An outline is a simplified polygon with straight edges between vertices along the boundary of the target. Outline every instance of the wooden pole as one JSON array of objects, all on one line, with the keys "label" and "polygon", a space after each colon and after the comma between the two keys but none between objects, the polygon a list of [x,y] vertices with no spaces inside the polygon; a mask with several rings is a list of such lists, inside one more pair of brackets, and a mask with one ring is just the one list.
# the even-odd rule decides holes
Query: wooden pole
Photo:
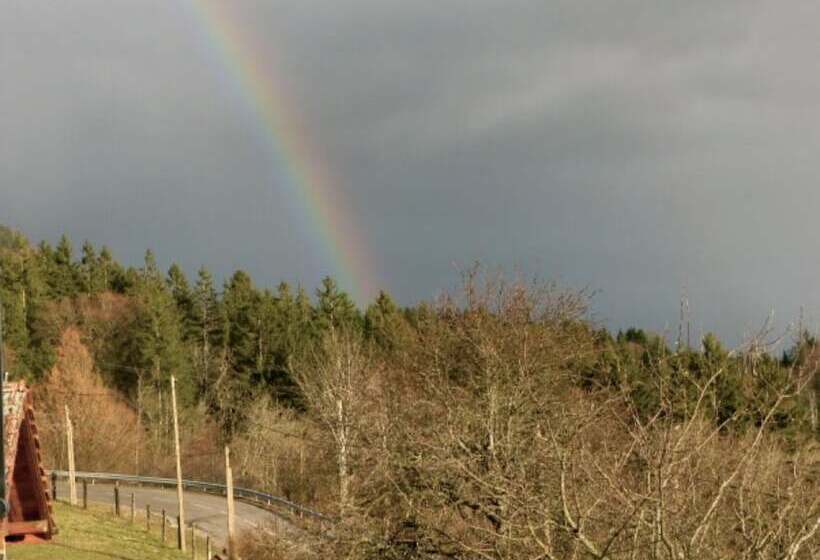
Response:
[{"label": "wooden pole", "polygon": [[65,409],[66,432],[69,474],[69,502],[72,506],[76,506],[78,502],[77,495],[75,461],[73,438],[73,426],[70,417],[69,407],[66,404]]},{"label": "wooden pole", "polygon": [[132,525],[135,521],[135,514],[136,516],[135,507],[135,495],[132,491],[130,498],[130,518]]},{"label": "wooden pole", "polygon": [[227,511],[227,536],[228,560],[236,560],[235,549],[235,522],[234,517],[235,513],[234,506],[234,493],[232,473],[230,462],[230,451],[228,445],[225,448],[225,455]]},{"label": "wooden pole", "polygon": [[167,521],[167,517],[165,509],[162,510],[161,534],[161,540],[163,545],[165,545],[166,541],[166,533]]},{"label": "wooden pole", "polygon": [[151,519],[151,508],[150,504],[146,504],[146,531],[150,533],[151,525],[150,526]]},{"label": "wooden pole", "polygon": [[140,475],[140,448],[142,441],[143,432],[142,431],[142,370],[138,370],[137,375],[137,410],[136,427],[135,450],[135,474]]},{"label": "wooden pole", "polygon": [[51,479],[52,485],[51,483],[52,497],[53,501],[57,502],[57,476],[54,472],[53,474],[52,472]]},{"label": "wooden pole", "polygon": [[181,517],[178,514],[177,519],[177,529],[178,547],[181,551],[185,552],[185,538],[183,526]]},{"label": "wooden pole", "polygon": [[206,560],[212,560],[212,547],[210,534],[206,535]]},{"label": "wooden pole", "polygon": [[120,495],[119,482],[115,480],[114,493],[114,504],[115,514],[118,518],[120,515]]},{"label": "wooden pole", "polygon": [[184,525],[184,504],[182,478],[180,443],[178,421],[178,415],[175,386],[175,378],[171,376],[172,409],[173,415],[175,446],[177,483],[178,505],[178,516],[180,527],[179,549],[185,553],[185,540],[182,536],[182,525]]},{"label": "wooden pole", "polygon": [[83,509],[87,509],[88,507],[88,483],[86,479],[83,479],[82,483],[83,489]]}]

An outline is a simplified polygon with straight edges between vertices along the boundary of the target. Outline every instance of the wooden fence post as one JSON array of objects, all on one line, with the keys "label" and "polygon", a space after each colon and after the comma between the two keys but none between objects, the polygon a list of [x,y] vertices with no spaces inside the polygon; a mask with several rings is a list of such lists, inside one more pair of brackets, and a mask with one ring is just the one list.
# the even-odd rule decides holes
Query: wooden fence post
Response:
[{"label": "wooden fence post", "polygon": [[206,560],[212,560],[212,547],[210,534],[206,534]]},{"label": "wooden fence post", "polygon": [[136,514],[135,509],[135,495],[132,491],[131,495],[130,506],[130,514],[131,524],[135,523],[135,518]]},{"label": "wooden fence post", "polygon": [[120,496],[119,481],[115,481],[114,492],[114,503],[115,515],[119,518],[121,514],[120,507]]},{"label": "wooden fence post", "polygon": [[52,472],[51,476],[52,488],[52,497],[53,501],[57,502],[57,477],[56,473]]},{"label": "wooden fence post", "polygon": [[162,510],[161,534],[161,540],[163,545],[167,544],[166,543],[166,533],[167,521],[167,517],[165,509]]},{"label": "wooden fence post", "polygon": [[83,479],[82,483],[83,487],[83,509],[87,509],[88,507],[88,493],[87,480]]},{"label": "wooden fence post", "polygon": [[178,514],[177,519],[177,527],[178,547],[181,551],[185,552],[185,540],[184,529],[182,525],[182,518]]},{"label": "wooden fence post", "polygon": [[150,533],[151,526],[150,528],[151,514],[151,508],[150,504],[146,504],[146,531]]},{"label": "wooden fence post", "polygon": [[73,425],[71,421],[69,407],[65,404],[65,417],[66,427],[67,447],[69,478],[69,501],[70,505],[75,506],[77,505],[77,497],[76,478],[75,461],[73,437]]}]

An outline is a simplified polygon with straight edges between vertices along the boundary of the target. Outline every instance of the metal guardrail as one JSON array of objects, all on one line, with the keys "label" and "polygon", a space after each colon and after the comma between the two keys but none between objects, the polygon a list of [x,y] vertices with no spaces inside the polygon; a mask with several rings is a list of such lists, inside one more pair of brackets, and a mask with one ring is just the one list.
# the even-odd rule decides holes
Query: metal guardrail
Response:
[{"label": "metal guardrail", "polygon": [[[335,518],[280,497],[249,489],[234,487],[234,497],[257,505],[271,507],[275,505],[282,507],[301,517],[309,517],[324,522],[334,522]],[[177,479],[109,473],[75,472],[76,478],[96,481],[119,482],[177,488]],[[227,493],[227,487],[222,484],[201,481],[183,480],[183,489],[207,493],[216,493],[224,495]],[[48,474],[63,478],[68,478],[68,472],[63,470],[51,470]]]}]

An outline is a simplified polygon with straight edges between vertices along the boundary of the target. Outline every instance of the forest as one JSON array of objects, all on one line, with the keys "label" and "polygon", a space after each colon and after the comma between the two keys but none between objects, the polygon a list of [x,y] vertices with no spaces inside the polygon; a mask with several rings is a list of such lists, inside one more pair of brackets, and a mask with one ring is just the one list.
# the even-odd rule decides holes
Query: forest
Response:
[{"label": "forest", "polygon": [[22,233],[0,226],[0,278],[7,371],[34,386],[48,465],[65,466],[62,410],[72,408],[79,469],[165,475],[173,472],[169,389],[174,376],[182,409],[183,467],[187,477],[220,480],[223,445],[232,446],[239,484],[271,492],[330,514],[338,520],[331,532],[306,531],[295,543],[285,537],[244,539],[246,557],[285,559],[332,557],[358,559],[761,558],[808,559],[820,556],[820,429],[818,423],[820,348],[814,334],[801,327],[779,334],[766,325],[738,349],[727,349],[714,334],[692,342],[633,328],[614,334],[589,318],[590,295],[555,284],[508,277],[473,266],[462,273],[458,289],[429,301],[402,308],[385,292],[361,310],[329,277],[314,291],[284,283],[270,290],[239,269],[219,284],[205,266],[190,280],[178,264],[161,271],[150,249],[140,267],[123,266],[107,247],[84,242],[78,254],[68,238],[33,245]]}]

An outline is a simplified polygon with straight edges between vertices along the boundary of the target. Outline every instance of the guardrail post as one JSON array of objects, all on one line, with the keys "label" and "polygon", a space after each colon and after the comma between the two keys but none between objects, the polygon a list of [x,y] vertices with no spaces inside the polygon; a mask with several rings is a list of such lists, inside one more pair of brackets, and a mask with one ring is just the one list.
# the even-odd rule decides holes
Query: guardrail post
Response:
[{"label": "guardrail post", "polygon": [[119,482],[115,480],[114,493],[114,503],[115,515],[120,518],[120,495]]},{"label": "guardrail post", "polygon": [[83,478],[82,482],[83,488],[83,509],[87,509],[88,507],[88,493],[87,480]]},{"label": "guardrail post", "polygon": [[52,495],[53,501],[57,502],[57,477],[56,473],[52,472],[51,476],[52,488]]},{"label": "guardrail post", "polygon": [[151,511],[151,507],[149,503],[146,506],[146,532],[150,532]]},{"label": "guardrail post", "polygon": [[132,491],[131,495],[130,506],[130,514],[131,524],[135,523],[135,514],[136,516],[135,507],[135,495]]},{"label": "guardrail post", "polygon": [[181,522],[181,518],[178,514],[177,519],[177,529],[178,545],[178,549],[184,551],[184,530]]},{"label": "guardrail post", "polygon": [[162,510],[161,534],[161,540],[163,545],[167,544],[166,543],[166,533],[167,521],[167,517],[165,509]]}]

